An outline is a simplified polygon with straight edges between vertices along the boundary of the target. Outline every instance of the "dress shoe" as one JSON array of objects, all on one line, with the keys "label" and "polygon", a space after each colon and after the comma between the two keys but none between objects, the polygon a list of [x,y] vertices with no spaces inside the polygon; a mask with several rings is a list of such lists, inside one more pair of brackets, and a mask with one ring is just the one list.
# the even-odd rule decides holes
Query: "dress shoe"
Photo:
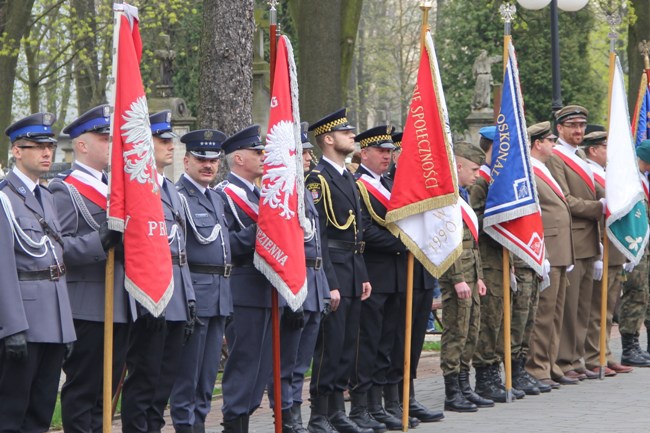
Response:
[{"label": "dress shoe", "polygon": [[[616,376],[617,372],[608,367],[605,367],[604,370],[604,376],[607,377],[611,377]],[[600,376],[600,367],[595,367],[591,369],[591,371],[599,376]]]},{"label": "dress shoe", "polygon": [[576,378],[572,378],[565,375],[565,376],[560,377],[555,381],[561,385],[575,385],[579,384],[580,380]]},{"label": "dress shoe", "polygon": [[580,373],[574,370],[570,370],[566,372],[565,373],[565,377],[567,377],[571,379],[576,379],[580,381],[584,380],[588,377],[587,376],[586,374]]},{"label": "dress shoe", "polygon": [[545,378],[547,379],[543,379],[539,380],[539,382],[545,385],[549,386],[553,389],[558,389],[560,388],[560,384],[557,382],[549,378]]},{"label": "dress shoe", "polygon": [[587,379],[597,379],[599,378],[599,374],[587,369],[576,369],[575,371],[586,376]]},{"label": "dress shoe", "polygon": [[622,364],[615,362],[611,362],[607,364],[609,368],[617,373],[628,373],[634,370],[632,367],[622,365]]}]

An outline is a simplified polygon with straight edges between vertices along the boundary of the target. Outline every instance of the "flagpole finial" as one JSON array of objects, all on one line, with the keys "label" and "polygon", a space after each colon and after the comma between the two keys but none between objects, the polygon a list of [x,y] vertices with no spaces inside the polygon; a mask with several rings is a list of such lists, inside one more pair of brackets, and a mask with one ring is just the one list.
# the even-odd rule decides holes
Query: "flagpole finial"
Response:
[{"label": "flagpole finial", "polygon": [[515,5],[508,2],[502,4],[499,8],[499,12],[503,21],[507,24],[511,23],[515,15],[516,11],[516,7]]},{"label": "flagpole finial", "polygon": [[428,10],[432,8],[433,6],[433,1],[431,0],[421,0],[420,3],[420,8],[423,10]]},{"label": "flagpole finial", "polygon": [[619,25],[621,24],[622,20],[621,16],[617,12],[612,12],[606,14],[608,24],[610,27],[610,31],[608,35],[610,42],[610,50],[611,52],[615,51],[615,44],[619,36],[616,30]]},{"label": "flagpole finial", "polygon": [[648,57],[650,54],[650,42],[646,40],[641,40],[643,41],[639,42],[638,47],[640,54],[644,57]]},{"label": "flagpole finial", "polygon": [[267,2],[271,10],[276,10],[276,6],[278,5],[278,0],[268,0]]}]

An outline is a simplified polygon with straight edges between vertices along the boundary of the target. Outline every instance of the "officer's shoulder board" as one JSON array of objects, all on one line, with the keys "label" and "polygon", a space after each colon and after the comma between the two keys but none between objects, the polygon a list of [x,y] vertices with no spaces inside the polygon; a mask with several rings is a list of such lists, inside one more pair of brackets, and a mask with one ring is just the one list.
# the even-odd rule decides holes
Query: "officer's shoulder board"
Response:
[{"label": "officer's shoulder board", "polygon": [[216,191],[221,191],[223,192],[225,188],[230,182],[228,180],[224,180],[222,181],[216,185],[215,185],[213,189]]},{"label": "officer's shoulder board", "polygon": [[73,172],[73,169],[67,169],[57,174],[56,177],[57,178],[64,180],[65,179]]}]

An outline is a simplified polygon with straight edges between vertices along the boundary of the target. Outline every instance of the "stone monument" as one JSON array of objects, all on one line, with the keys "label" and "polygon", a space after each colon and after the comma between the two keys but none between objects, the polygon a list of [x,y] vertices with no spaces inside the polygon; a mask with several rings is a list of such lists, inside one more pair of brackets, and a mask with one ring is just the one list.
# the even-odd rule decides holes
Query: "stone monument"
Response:
[{"label": "stone monument", "polygon": [[471,113],[466,119],[469,130],[469,139],[472,143],[477,144],[479,140],[479,128],[494,124],[494,112],[491,101],[492,89],[494,84],[492,74],[492,65],[503,61],[501,56],[489,56],[487,50],[481,50],[472,67],[472,75],[475,80],[475,84],[471,107]]}]

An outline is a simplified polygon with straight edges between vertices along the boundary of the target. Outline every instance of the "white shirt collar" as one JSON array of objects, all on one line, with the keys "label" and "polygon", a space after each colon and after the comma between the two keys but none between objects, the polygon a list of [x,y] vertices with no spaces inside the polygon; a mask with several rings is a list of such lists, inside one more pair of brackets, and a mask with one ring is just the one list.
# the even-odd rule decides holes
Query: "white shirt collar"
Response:
[{"label": "white shirt collar", "polygon": [[345,166],[341,166],[323,155],[321,158],[321,160],[323,160],[327,162],[335,168],[339,173],[339,174],[343,175],[343,174],[345,170]]},{"label": "white shirt collar", "polygon": [[96,178],[101,181],[103,172],[95,169],[77,160],[76,162],[75,160],[75,164],[81,167],[85,170],[89,172],[90,174]]},{"label": "white shirt collar", "polygon": [[33,193],[34,189],[35,189],[37,184],[21,171],[19,170],[17,166],[14,166],[12,170],[17,177],[22,181],[29,190],[29,191]]},{"label": "white shirt collar", "polygon": [[255,185],[249,181],[240,176],[233,172],[231,172],[231,174],[243,182],[248,188],[251,192],[253,192],[255,187]]},{"label": "white shirt collar", "polygon": [[163,187],[165,177],[161,173],[157,172],[156,171],[157,177],[157,179],[159,186]]},{"label": "white shirt collar", "polygon": [[191,183],[204,195],[207,188],[202,186],[192,179],[187,173],[183,173],[184,178],[188,180]]},{"label": "white shirt collar", "polygon": [[571,145],[562,139],[560,138],[559,137],[557,143],[562,146],[569,151],[575,155],[578,149],[578,148],[576,145],[575,147]]},{"label": "white shirt collar", "polygon": [[381,175],[378,174],[373,171],[363,164],[361,164],[361,168],[362,167],[371,174],[371,176],[377,180],[381,180]]}]

